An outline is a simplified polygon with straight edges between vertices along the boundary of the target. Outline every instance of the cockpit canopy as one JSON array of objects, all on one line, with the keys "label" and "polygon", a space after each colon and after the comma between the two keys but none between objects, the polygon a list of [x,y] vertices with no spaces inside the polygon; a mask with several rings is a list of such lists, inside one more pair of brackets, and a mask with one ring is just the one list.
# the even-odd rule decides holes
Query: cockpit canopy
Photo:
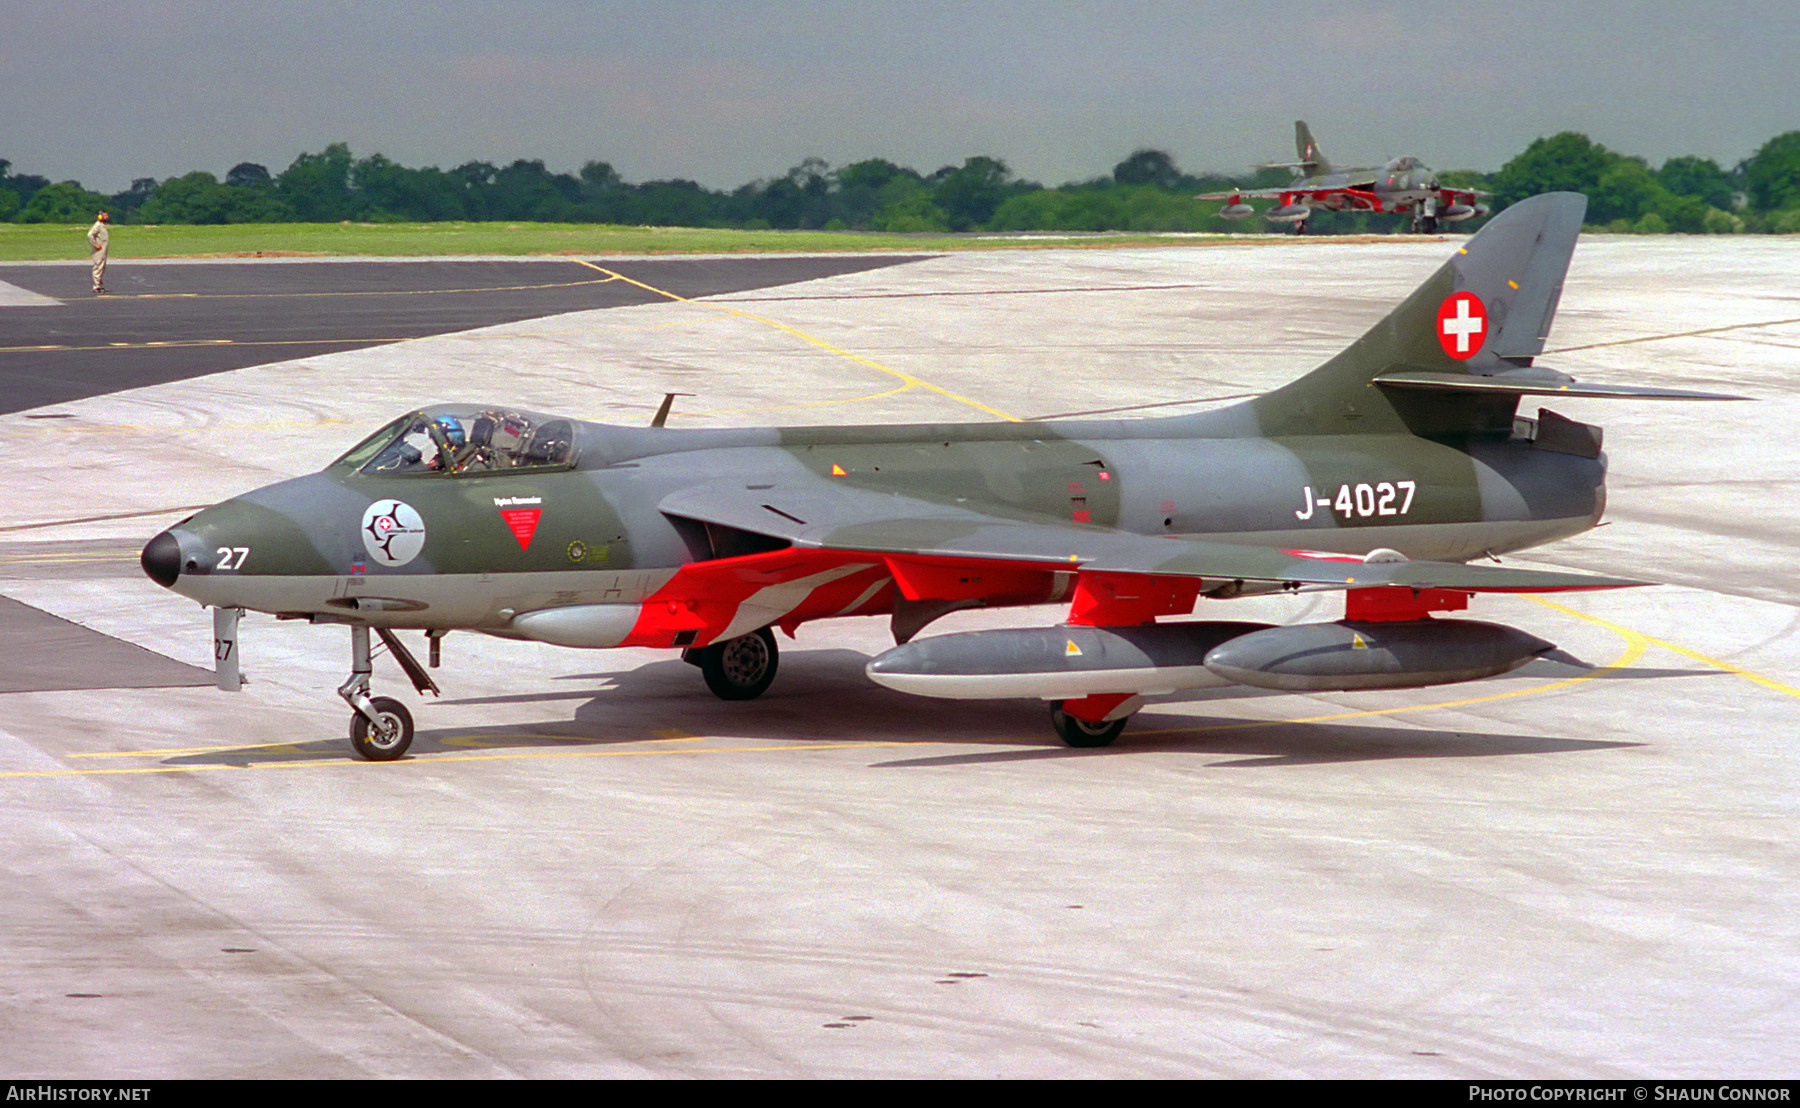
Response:
[{"label": "cockpit canopy", "polygon": [[578,451],[573,420],[518,409],[469,405],[440,405],[409,413],[383,427],[336,460],[331,468],[345,468],[369,475],[432,474],[454,476],[473,476],[487,473],[572,468]]}]

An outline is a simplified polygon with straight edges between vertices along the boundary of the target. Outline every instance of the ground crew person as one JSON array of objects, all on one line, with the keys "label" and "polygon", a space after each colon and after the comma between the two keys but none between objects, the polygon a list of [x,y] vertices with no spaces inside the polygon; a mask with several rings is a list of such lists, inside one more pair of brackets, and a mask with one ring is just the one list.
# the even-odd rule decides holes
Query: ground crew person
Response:
[{"label": "ground crew person", "polygon": [[93,291],[98,294],[105,294],[104,277],[108,256],[109,234],[109,213],[103,210],[98,213],[95,222],[86,234],[92,251],[92,269]]}]

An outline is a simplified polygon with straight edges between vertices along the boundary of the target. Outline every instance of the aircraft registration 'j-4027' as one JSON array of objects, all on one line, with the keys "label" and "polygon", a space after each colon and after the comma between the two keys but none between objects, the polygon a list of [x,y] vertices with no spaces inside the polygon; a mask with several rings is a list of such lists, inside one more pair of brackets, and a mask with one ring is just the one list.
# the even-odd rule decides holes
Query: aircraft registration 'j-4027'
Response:
[{"label": "aircraft registration 'j-4027'", "polygon": [[[1516,415],[1521,396],[1724,398],[1650,387],[1584,385],[1539,364],[1586,205],[1579,194],[1547,194],[1507,208],[1363,338],[1300,379],[1245,403],[1202,414],[1140,420],[696,430],[593,424],[495,405],[443,405],[401,415],[319,473],[271,485],[206,509],[149,540],[141,564],[153,580],[213,609],[221,688],[238,689],[237,618],[245,609],[350,628],[353,664],[340,694],[352,707],[352,745],[366,759],[397,759],[412,741],[413,721],[399,700],[371,695],[371,634],[380,637],[420,691],[437,689],[395,632],[425,631],[434,665],[442,636],[455,629],[574,647],[678,649],[725,700],[756,698],[776,676],[777,630],[839,615],[890,615],[896,646],[866,665],[877,684],[930,697],[1046,699],[1058,734],[1074,747],[1109,744],[1147,696],[1236,684],[1295,691],[1416,687],[1506,673],[1552,647],[1519,629],[1433,614],[1465,609],[1472,593],[1580,590],[1641,584],[1627,579],[1464,563],[1560,539],[1596,526],[1605,502],[1601,429],[1542,409],[1534,420]],[[1348,600],[1343,620],[1290,626],[1184,619],[1205,601],[1292,590],[1340,590]],[[1063,624],[914,637],[931,620],[961,608],[1068,603]]]}]

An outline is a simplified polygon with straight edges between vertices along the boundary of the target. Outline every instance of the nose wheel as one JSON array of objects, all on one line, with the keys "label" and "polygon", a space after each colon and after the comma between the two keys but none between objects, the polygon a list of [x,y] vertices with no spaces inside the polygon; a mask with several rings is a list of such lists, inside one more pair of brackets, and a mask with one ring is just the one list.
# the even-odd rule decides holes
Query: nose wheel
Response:
[{"label": "nose wheel", "polygon": [[1420,202],[1415,210],[1412,224],[1412,228],[1415,233],[1428,234],[1436,233],[1439,228],[1439,222],[1437,218],[1437,206],[1435,200],[1426,200]]},{"label": "nose wheel", "polygon": [[[370,644],[370,627],[354,623],[351,627],[352,655],[352,673],[337,693],[354,709],[350,722],[349,735],[352,748],[363,759],[373,761],[390,761],[402,758],[414,738],[414,724],[409,711],[401,702],[389,697],[371,697],[372,656]],[[439,693],[436,684],[390,630],[379,628],[375,630],[420,693]]]},{"label": "nose wheel", "polygon": [[414,732],[414,725],[410,714],[403,704],[393,698],[377,697],[368,700],[374,716],[373,722],[359,710],[352,714],[350,725],[350,741],[355,752],[367,761],[389,761],[399,759],[410,746]]}]

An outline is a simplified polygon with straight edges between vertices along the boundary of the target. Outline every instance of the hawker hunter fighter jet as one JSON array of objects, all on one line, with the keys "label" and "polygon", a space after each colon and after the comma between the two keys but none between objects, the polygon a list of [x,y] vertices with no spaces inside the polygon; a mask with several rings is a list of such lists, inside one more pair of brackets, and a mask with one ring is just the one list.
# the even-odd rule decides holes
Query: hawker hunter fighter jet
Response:
[{"label": "hawker hunter fighter jet", "polygon": [[[1585,385],[1534,362],[1544,346],[1586,205],[1581,195],[1553,193],[1508,208],[1366,335],[1310,373],[1257,399],[1203,414],[1139,420],[691,430],[589,423],[496,404],[445,404],[402,414],[320,471],[208,507],[148,541],[141,564],[154,581],[213,609],[221,688],[237,689],[236,618],[243,608],[349,629],[352,745],[366,759],[398,759],[414,730],[401,701],[371,694],[371,635],[380,637],[420,691],[436,689],[397,632],[424,631],[435,664],[442,636],[456,629],[580,648],[649,647],[680,651],[721,699],[751,700],[776,677],[777,631],[836,616],[889,615],[896,645],[866,665],[875,683],[928,697],[1043,699],[1062,740],[1079,747],[1109,744],[1148,695],[1240,684],[1289,692],[1416,687],[1506,673],[1552,647],[1522,630],[1433,614],[1465,609],[1472,594],[1613,588],[1635,580],[1467,564],[1592,529],[1603,511],[1606,464],[1598,428],[1547,410],[1520,418],[1521,397],[1699,396],[1646,387]],[[1244,595],[1332,589],[1346,598],[1343,620],[1288,626],[1182,618]],[[1067,617],[1055,626],[916,636],[931,621],[956,609],[1067,603]]]},{"label": "hawker hunter fighter jet", "polygon": [[1456,222],[1487,214],[1488,209],[1478,199],[1485,194],[1475,190],[1441,186],[1436,173],[1411,156],[1398,157],[1379,167],[1336,169],[1324,157],[1305,122],[1295,122],[1298,162],[1259,167],[1295,169],[1297,178],[1287,187],[1202,194],[1197,199],[1227,201],[1219,214],[1227,220],[1245,219],[1255,212],[1248,199],[1276,199],[1279,203],[1264,214],[1266,220],[1293,224],[1297,233],[1303,233],[1313,210],[1408,213],[1413,232],[1433,233],[1444,223]]}]

